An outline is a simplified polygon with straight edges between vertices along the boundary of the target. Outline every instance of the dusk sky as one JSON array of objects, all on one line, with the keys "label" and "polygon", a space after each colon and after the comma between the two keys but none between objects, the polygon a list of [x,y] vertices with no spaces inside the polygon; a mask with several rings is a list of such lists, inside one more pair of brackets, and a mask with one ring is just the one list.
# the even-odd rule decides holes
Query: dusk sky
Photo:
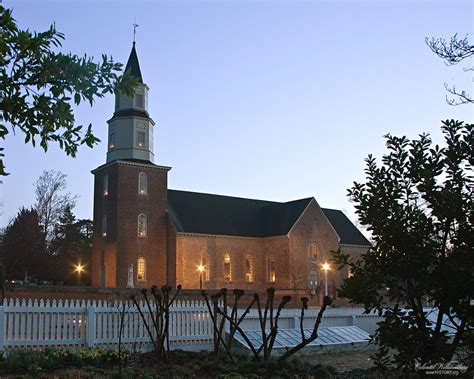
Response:
[{"label": "dusk sky", "polygon": [[[132,23],[137,21],[137,50],[144,81],[149,85],[149,112],[157,125],[154,133],[155,163],[172,167],[169,177],[169,188],[278,201],[286,201],[313,196],[322,207],[342,209],[354,220],[352,207],[346,194],[353,181],[363,179],[364,159],[370,152],[379,158],[385,150],[383,134],[415,136],[422,132],[430,132],[436,142],[441,142],[440,120],[452,118],[473,122],[473,106],[452,107],[446,104],[444,82],[472,91],[472,74],[461,70],[473,62],[449,68],[425,45],[425,37],[449,38],[456,33],[462,37],[473,32],[473,3],[449,1],[363,1],[333,2],[261,1],[4,1],[3,6],[13,9],[13,15],[21,28],[42,31],[54,22],[66,38],[61,51],[98,57],[105,52],[121,63],[126,62],[132,46]],[[11,174],[4,178],[1,188],[4,205],[0,227],[5,226],[21,206],[34,205],[34,183],[44,170],[57,169],[68,175],[68,191],[79,196],[75,212],[79,218],[92,218],[93,198],[93,175],[89,172],[106,161],[107,121],[113,115],[114,97],[109,95],[92,106],[82,105],[75,111],[78,124],[92,123],[101,143],[92,149],[83,146],[74,160],[52,144],[48,153],[24,143],[24,136],[9,134],[4,144],[6,169]]]}]

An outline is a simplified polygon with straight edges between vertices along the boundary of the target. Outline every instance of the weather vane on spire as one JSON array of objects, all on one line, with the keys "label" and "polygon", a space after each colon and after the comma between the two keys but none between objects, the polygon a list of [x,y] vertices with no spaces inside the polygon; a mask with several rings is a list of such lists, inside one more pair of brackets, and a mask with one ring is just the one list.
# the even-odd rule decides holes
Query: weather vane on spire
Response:
[{"label": "weather vane on spire", "polygon": [[136,17],[135,20],[133,24],[133,44],[135,44],[136,30],[139,25],[136,22]]}]

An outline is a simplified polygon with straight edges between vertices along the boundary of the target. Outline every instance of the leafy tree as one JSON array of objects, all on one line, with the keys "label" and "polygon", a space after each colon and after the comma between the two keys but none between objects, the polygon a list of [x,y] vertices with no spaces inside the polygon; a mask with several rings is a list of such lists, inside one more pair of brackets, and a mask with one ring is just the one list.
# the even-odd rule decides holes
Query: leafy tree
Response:
[{"label": "leafy tree", "polygon": [[71,211],[75,205],[77,197],[65,192],[67,184],[66,179],[67,175],[55,170],[44,171],[37,181],[35,187],[36,202],[34,206],[38,214],[40,225],[42,226],[44,238],[49,244],[53,239],[56,226],[64,215],[67,209]]},{"label": "leafy tree", "polygon": [[55,232],[51,247],[55,269],[55,273],[54,277],[55,281],[71,284],[77,283],[77,280],[71,274],[74,267],[78,264],[85,266],[86,271],[81,277],[81,283],[86,283],[90,282],[90,275],[92,236],[92,221],[88,220],[77,220],[73,213],[71,206],[66,206],[64,212],[55,228]]},{"label": "leafy tree", "polygon": [[[92,126],[76,125],[72,105],[79,105],[83,100],[92,105],[95,99],[116,91],[131,94],[138,81],[127,73],[123,78],[119,75],[122,65],[113,61],[111,57],[103,55],[100,63],[85,55],[81,57],[70,53],[66,54],[56,51],[61,45],[64,35],[56,30],[54,25],[44,32],[34,32],[19,29],[10,10],[0,6],[0,138],[5,139],[8,134],[20,131],[25,135],[25,143],[31,143],[34,147],[38,138],[41,147],[46,151],[50,142],[57,143],[68,155],[75,156],[79,146],[84,144],[91,147],[99,141],[92,133]],[[0,148],[0,175],[6,175],[3,159],[3,148]]]},{"label": "leafy tree", "polygon": [[14,220],[12,220],[6,228],[3,239],[3,247],[2,251],[3,257],[3,263],[6,267],[6,279],[10,279],[21,280],[25,277],[29,276],[44,279],[44,274],[43,270],[47,259],[42,231],[39,222],[39,218],[36,210],[21,208]]},{"label": "leafy tree", "polygon": [[[462,39],[459,39],[456,33],[449,42],[441,38],[436,39],[434,38],[430,39],[426,38],[425,41],[432,51],[445,62],[447,66],[456,65],[461,62],[474,56],[474,45],[469,42],[467,36]],[[469,93],[464,90],[458,91],[455,86],[451,87],[445,83],[445,89],[455,97],[450,99],[446,96],[446,101],[451,105],[456,105],[474,103],[474,100]],[[464,71],[474,71],[474,66],[464,68]]]},{"label": "leafy tree", "polygon": [[[416,362],[437,362],[451,359],[456,352],[461,351],[469,344],[473,352],[474,307],[470,306],[470,299],[474,299],[474,271],[473,232],[474,212],[472,198],[474,153],[473,125],[453,120],[443,122],[442,129],[445,139],[445,147],[434,146],[428,134],[423,134],[411,141],[405,137],[386,136],[386,144],[388,151],[379,163],[371,154],[366,160],[366,183],[354,183],[348,193],[355,206],[360,223],[365,226],[372,235],[373,247],[359,259],[352,259],[340,251],[334,254],[335,263],[349,266],[353,276],[345,280],[339,292],[354,303],[362,303],[368,312],[375,310],[385,316],[374,336],[375,342],[380,346],[379,358],[386,357],[390,350],[395,352],[393,359],[398,366],[412,370]],[[447,331],[453,331],[451,339]]]}]

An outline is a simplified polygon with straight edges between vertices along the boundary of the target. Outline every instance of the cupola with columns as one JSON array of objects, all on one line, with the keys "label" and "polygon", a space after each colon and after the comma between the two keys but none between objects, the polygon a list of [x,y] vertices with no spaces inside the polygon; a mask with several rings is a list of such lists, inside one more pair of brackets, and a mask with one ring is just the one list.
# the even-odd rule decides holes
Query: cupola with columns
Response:
[{"label": "cupola with columns", "polygon": [[107,162],[125,159],[133,159],[143,161],[153,162],[154,158],[153,147],[153,128],[155,124],[148,113],[148,94],[149,88],[143,81],[134,42],[125,70],[138,79],[139,85],[135,88],[133,96],[128,96],[124,94],[116,94],[115,99],[115,111],[113,116],[108,122],[109,125],[108,142]]}]

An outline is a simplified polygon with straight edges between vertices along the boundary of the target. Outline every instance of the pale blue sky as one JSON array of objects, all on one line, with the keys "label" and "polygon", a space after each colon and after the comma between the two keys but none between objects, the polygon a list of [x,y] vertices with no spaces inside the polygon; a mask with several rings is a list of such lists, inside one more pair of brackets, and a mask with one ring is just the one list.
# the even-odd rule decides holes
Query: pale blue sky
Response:
[{"label": "pale blue sky", "polygon": [[[138,22],[137,49],[144,80],[150,87],[149,110],[157,125],[155,132],[155,163],[174,167],[169,174],[169,188],[281,201],[314,196],[321,206],[346,210],[352,218],[352,208],[345,194],[352,181],[363,179],[364,159],[369,152],[379,156],[384,152],[384,133],[403,134],[413,137],[422,132],[429,132],[440,141],[440,119],[455,118],[473,122],[472,106],[452,107],[445,103],[444,81],[472,90],[472,74],[462,73],[462,67],[447,67],[425,46],[425,36],[449,37],[455,33],[473,33],[473,2],[352,1],[348,2],[244,1],[100,1],[5,1],[3,6],[14,8],[14,16],[21,27],[41,31],[53,22],[67,36],[62,50],[99,57],[101,53],[111,54],[117,61],[126,62],[131,48],[133,20]],[[81,218],[92,218],[93,169],[105,162],[106,147],[104,141],[93,149],[81,148],[76,159],[67,157],[55,147],[46,153],[23,143],[23,136],[9,135],[5,145],[7,170],[12,174],[4,179],[2,190],[4,205],[0,226],[5,226],[20,206],[34,204],[34,183],[44,169],[56,169],[68,174],[68,190],[80,196],[75,212]],[[93,108],[82,106],[77,109],[77,120],[84,124],[93,123],[97,137],[106,142],[106,120],[112,116],[114,99],[110,96],[97,102]]]}]

